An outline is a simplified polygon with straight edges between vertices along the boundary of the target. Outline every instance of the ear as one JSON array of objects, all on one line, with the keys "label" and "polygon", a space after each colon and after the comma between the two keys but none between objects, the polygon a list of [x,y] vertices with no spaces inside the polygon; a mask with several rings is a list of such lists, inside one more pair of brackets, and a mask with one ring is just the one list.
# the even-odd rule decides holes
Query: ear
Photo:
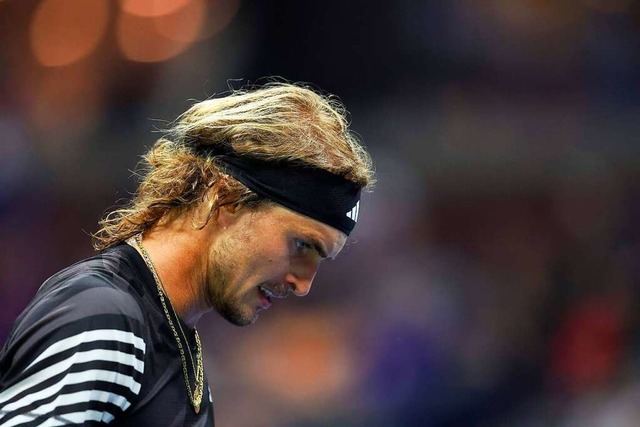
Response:
[{"label": "ear", "polygon": [[230,205],[224,205],[219,208],[215,220],[216,224],[220,227],[224,227],[225,228],[233,224],[237,221],[242,210],[237,208],[238,207],[235,203]]}]

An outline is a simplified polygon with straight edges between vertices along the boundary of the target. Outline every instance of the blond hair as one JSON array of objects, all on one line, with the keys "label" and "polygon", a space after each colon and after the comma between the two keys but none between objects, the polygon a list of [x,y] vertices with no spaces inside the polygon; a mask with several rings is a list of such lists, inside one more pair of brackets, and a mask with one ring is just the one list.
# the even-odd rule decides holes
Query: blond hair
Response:
[{"label": "blond hair", "polygon": [[286,83],[271,83],[257,89],[238,90],[223,98],[213,98],[195,104],[177,119],[173,127],[143,156],[138,174],[140,178],[139,188],[129,204],[108,214],[99,223],[101,228],[93,235],[95,250],[101,250],[116,245],[154,225],[168,214],[180,214],[207,200],[209,214],[200,227],[216,216],[219,208],[226,205],[256,205],[264,200],[235,179],[224,173],[214,158],[197,153],[199,148],[226,144],[239,154],[268,161],[283,161],[308,165],[341,175],[368,191],[374,183],[374,175],[370,156],[349,129],[344,107],[336,97],[321,95],[305,86]]}]

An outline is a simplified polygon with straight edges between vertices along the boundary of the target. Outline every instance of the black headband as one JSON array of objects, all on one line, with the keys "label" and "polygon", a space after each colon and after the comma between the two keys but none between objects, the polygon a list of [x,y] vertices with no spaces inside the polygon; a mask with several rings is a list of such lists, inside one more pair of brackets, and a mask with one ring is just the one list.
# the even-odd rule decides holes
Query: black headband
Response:
[{"label": "black headband", "polygon": [[358,216],[361,186],[341,176],[318,168],[284,162],[266,161],[239,155],[226,145],[217,144],[197,147],[197,152],[202,155],[215,156],[219,160],[225,171],[255,193],[268,198],[290,209],[331,226],[348,235],[355,226]]}]

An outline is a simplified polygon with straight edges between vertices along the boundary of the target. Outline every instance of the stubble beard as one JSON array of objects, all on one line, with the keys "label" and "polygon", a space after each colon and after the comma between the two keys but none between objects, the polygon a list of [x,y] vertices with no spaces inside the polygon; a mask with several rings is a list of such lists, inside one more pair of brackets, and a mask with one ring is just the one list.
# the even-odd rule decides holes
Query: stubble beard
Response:
[{"label": "stubble beard", "polygon": [[221,297],[222,298],[215,298],[213,302],[214,308],[225,320],[237,326],[246,326],[255,322],[256,316],[252,316],[248,315],[244,312],[240,303],[233,299]]},{"label": "stubble beard", "polygon": [[254,323],[258,314],[248,314],[244,311],[242,303],[233,295],[229,294],[229,281],[231,276],[231,272],[235,270],[236,264],[230,258],[228,254],[233,252],[223,250],[222,252],[217,252],[214,257],[215,263],[213,267],[213,282],[209,286],[212,307],[227,321],[237,326],[246,326]]}]

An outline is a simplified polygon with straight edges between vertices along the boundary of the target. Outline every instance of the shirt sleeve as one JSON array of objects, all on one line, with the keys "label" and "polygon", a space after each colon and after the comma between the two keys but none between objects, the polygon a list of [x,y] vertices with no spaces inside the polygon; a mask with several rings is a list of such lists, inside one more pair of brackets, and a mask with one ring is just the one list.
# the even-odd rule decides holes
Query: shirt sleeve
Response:
[{"label": "shirt sleeve", "polygon": [[82,279],[66,285],[37,299],[19,319],[2,354],[2,368],[7,367],[7,372],[0,372],[0,427],[53,426],[110,423],[126,411],[140,392],[144,367],[145,345],[141,312],[132,295],[94,279]]}]

